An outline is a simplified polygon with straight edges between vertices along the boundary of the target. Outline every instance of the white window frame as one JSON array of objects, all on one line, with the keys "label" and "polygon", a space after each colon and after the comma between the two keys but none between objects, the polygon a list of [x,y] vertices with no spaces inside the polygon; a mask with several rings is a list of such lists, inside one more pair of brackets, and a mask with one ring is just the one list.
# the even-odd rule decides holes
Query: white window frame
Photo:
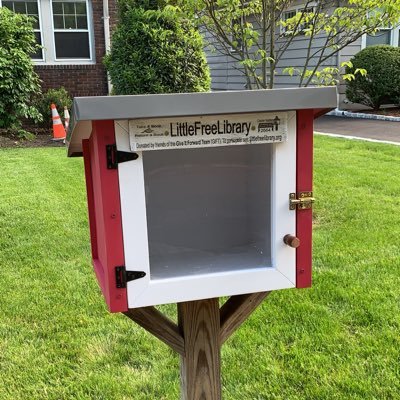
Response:
[{"label": "white window frame", "polygon": [[73,2],[71,3],[80,2],[85,2],[86,6],[87,18],[87,29],[75,29],[70,31],[75,32],[88,32],[89,50],[90,57],[88,59],[78,58],[57,58],[56,54],[55,33],[58,32],[69,32],[69,29],[54,29],[54,23],[53,0],[50,0],[51,20],[52,39],[54,59],[57,63],[65,63],[70,64],[71,62],[75,63],[80,62],[84,62],[88,63],[93,62],[93,42],[91,28],[93,19],[90,7],[89,0],[83,0],[85,1],[77,0],[61,0],[58,2]]},{"label": "white window frame", "polygon": [[[316,11],[315,10],[317,3],[313,2],[308,4],[303,4],[293,7],[288,8],[282,11],[282,20],[284,21],[286,20],[285,15],[290,12],[295,12],[296,14],[300,12],[303,12],[306,8],[308,9],[312,9],[311,13]],[[281,35],[285,36],[289,36],[291,34],[286,33],[286,27],[282,25],[280,25],[280,31]],[[298,35],[304,36],[304,33],[301,31],[299,31]]]},{"label": "white window frame", "polygon": [[[41,4],[40,0],[36,0],[36,3],[38,7],[38,15],[39,29],[34,29],[34,32],[39,32],[40,34],[41,41],[42,45],[41,54],[42,52],[42,58],[38,58],[34,59],[32,57],[32,61],[35,63],[41,63],[45,61],[45,50],[43,47],[43,30],[42,17]],[[15,0],[11,0],[9,1],[18,2],[27,2],[27,0],[20,0],[22,1]],[[0,0],[0,7],[2,7],[2,0]],[[23,15],[27,15],[29,14],[25,14]]]},{"label": "white window frame", "polygon": [[[239,21],[240,18],[240,23],[243,27],[244,19],[242,14],[239,19],[238,17],[237,19],[231,21],[231,28],[233,28],[234,21]],[[230,46],[229,51],[229,52],[233,54],[237,54],[238,52],[237,50]],[[233,42],[235,39],[233,32],[232,33],[230,38]],[[243,49],[243,44],[242,42],[241,48]]]},{"label": "white window frame", "polygon": [[[93,19],[92,2],[89,0],[84,0],[86,4],[88,29],[87,30],[89,38],[89,47],[90,57],[89,59],[75,58],[56,58],[55,37],[54,32],[60,30],[54,30],[54,28],[52,0],[37,0],[39,16],[39,22],[42,46],[42,59],[32,59],[32,62],[36,65],[93,65],[96,63],[95,54],[94,32]],[[70,1],[74,2],[75,0],[61,0],[66,2]],[[4,0],[0,0],[0,7],[1,7]],[[82,31],[86,32],[86,30],[74,30],[75,32]]]},{"label": "white window frame", "polygon": [[[388,27],[384,27],[380,28],[383,30],[390,30],[390,45],[396,47],[400,47],[400,23],[392,28]],[[361,49],[363,49],[367,47],[367,34],[363,34],[361,38]]]}]

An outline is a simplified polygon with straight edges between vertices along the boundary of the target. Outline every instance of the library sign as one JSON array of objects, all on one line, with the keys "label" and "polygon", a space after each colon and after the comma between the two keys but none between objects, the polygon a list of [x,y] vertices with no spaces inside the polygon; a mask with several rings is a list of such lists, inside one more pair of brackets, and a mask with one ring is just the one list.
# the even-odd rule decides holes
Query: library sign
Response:
[{"label": "library sign", "polygon": [[287,140],[287,113],[264,113],[260,114],[242,114],[232,115],[202,116],[178,118],[138,119],[129,121],[130,146],[132,151],[160,150],[164,149],[185,148],[210,147],[233,145],[272,143],[279,143]]}]

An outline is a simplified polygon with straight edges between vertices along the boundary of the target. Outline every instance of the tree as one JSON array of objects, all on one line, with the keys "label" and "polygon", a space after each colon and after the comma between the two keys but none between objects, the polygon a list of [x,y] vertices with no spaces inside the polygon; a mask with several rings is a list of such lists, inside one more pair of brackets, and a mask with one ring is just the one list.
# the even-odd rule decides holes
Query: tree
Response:
[{"label": "tree", "polygon": [[[173,3],[179,5],[184,13],[188,13],[196,18],[213,45],[218,51],[236,61],[237,67],[246,76],[248,88],[274,88],[274,77],[278,69],[292,75],[299,75],[298,86],[307,86],[311,84],[333,84],[337,82],[339,70],[335,67],[325,67],[339,51],[365,34],[372,34],[383,26],[394,26],[400,19],[400,0],[349,0],[344,4],[336,0],[306,1],[300,9],[295,7],[299,2],[289,0],[172,0]],[[305,49],[304,65],[299,68],[282,66],[286,54],[299,38],[302,38]],[[290,14],[284,12],[291,9],[296,9]]]},{"label": "tree", "polygon": [[141,1],[123,0],[119,4],[119,23],[113,35],[112,40],[111,52],[105,59],[105,65],[109,72],[115,94],[135,94],[185,92],[198,92],[210,90],[210,77],[209,70],[205,56],[203,40],[197,29],[190,20],[184,18],[171,6],[164,6],[154,0]]},{"label": "tree", "polygon": [[6,8],[0,8],[0,128],[8,128],[17,129],[21,127],[21,118],[32,118],[39,121],[42,117],[33,105],[34,99],[40,92],[40,88],[39,79],[33,68],[33,64],[30,57],[37,49],[32,23],[31,19],[24,15],[14,13]]}]

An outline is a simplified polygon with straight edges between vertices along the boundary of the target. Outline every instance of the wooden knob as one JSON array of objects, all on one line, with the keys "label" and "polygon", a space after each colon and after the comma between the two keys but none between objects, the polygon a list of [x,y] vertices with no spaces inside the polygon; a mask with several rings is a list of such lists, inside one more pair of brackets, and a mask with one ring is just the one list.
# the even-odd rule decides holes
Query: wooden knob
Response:
[{"label": "wooden knob", "polygon": [[285,244],[293,248],[296,248],[300,246],[300,239],[292,235],[288,234],[284,236],[283,240]]}]

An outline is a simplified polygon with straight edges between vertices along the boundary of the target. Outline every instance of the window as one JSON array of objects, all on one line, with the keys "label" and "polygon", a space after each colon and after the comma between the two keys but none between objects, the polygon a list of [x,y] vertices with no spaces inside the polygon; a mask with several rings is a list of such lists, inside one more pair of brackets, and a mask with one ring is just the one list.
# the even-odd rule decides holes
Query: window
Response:
[{"label": "window", "polygon": [[234,18],[231,22],[231,39],[234,44],[235,42],[235,48],[231,47],[230,50],[231,53],[236,53],[238,49],[243,50],[243,42],[242,33],[244,21],[243,22],[243,17],[235,19]]},{"label": "window", "polygon": [[394,26],[390,24],[386,26],[381,26],[375,33],[363,35],[362,40],[361,47],[364,48],[368,46],[379,45],[385,45],[400,46],[399,34],[400,24],[400,23],[394,25]]},{"label": "window", "polygon": [[297,12],[296,10],[290,10],[292,11],[288,11],[284,12],[283,16],[283,20],[285,21],[296,16]]},{"label": "window", "polygon": [[37,43],[43,46],[36,54],[32,55],[33,60],[39,64],[43,63],[50,64],[81,64],[94,63],[92,15],[91,13],[90,0],[0,0],[0,5],[8,8],[15,12],[25,14],[35,18],[35,25],[34,27]]},{"label": "window", "polygon": [[362,48],[369,46],[383,44],[395,46],[400,47],[400,38],[399,31],[400,25],[395,26],[397,27],[391,28],[382,28],[374,34],[370,35],[364,35],[362,42]]},{"label": "window", "polygon": [[[283,12],[283,18],[282,16],[283,21],[286,21],[292,18],[296,17],[297,13],[302,13],[302,20],[297,29],[296,33],[300,34],[304,34],[304,31],[309,28],[311,24],[310,21],[305,21],[305,17],[309,14],[315,13],[314,12],[314,7],[310,7],[304,8],[305,7],[301,7],[299,8],[286,11]],[[281,26],[281,33],[285,35],[288,30],[286,26]]]},{"label": "window", "polygon": [[90,46],[88,24],[88,15],[85,1],[53,1],[52,2],[53,17],[54,39],[56,59],[90,59]]},{"label": "window", "polygon": [[[23,1],[16,0],[12,1],[4,1],[1,5],[11,10],[16,13],[24,14],[34,19],[34,31],[36,39],[37,44],[42,45],[41,31],[40,27],[39,8],[37,0],[33,0]],[[32,59],[37,60],[43,60],[43,53],[42,49],[38,49],[38,51],[34,54],[32,54]]]},{"label": "window", "polygon": [[366,46],[369,46],[381,44],[385,44],[390,45],[391,43],[391,29],[381,29],[373,35],[367,35],[366,38]]}]

